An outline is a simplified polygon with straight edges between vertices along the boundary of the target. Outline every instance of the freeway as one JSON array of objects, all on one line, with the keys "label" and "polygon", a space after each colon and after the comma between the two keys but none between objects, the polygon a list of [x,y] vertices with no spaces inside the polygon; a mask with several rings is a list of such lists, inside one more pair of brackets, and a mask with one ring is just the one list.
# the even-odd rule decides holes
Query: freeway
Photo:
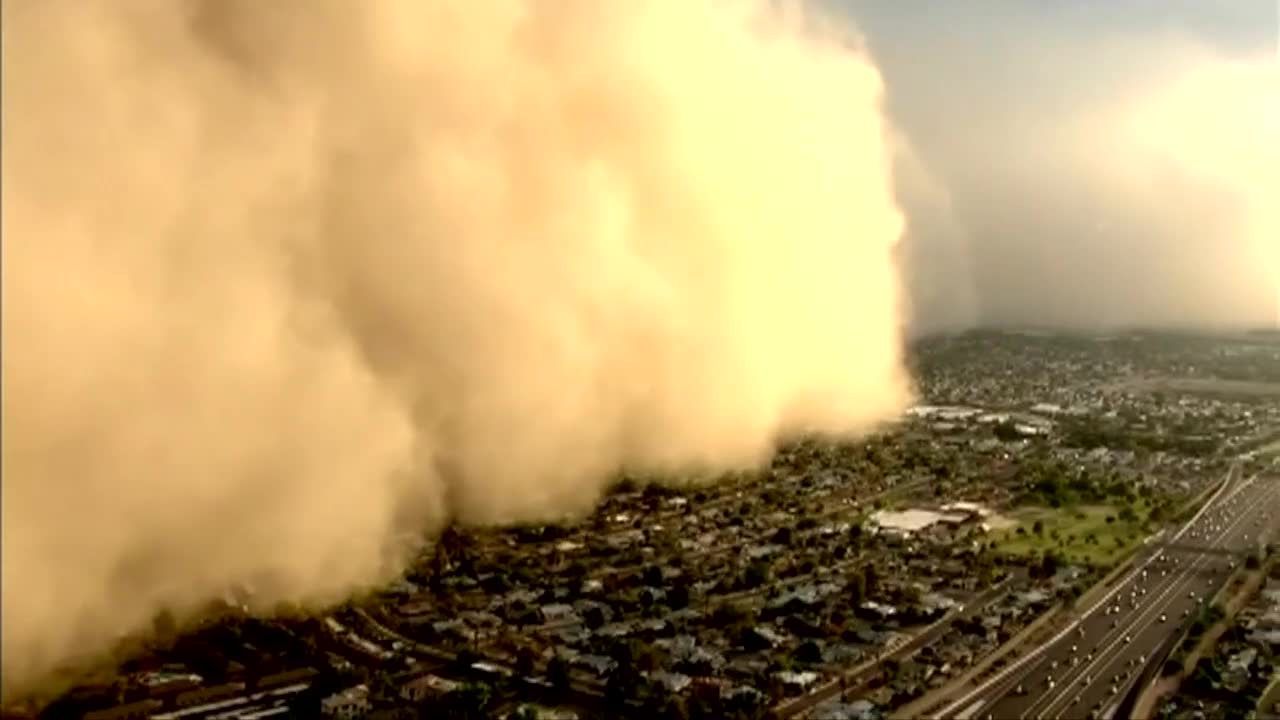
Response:
[{"label": "freeway", "polygon": [[1280,483],[1255,477],[1227,483],[1185,525],[1165,541],[1167,550],[1154,545],[1111,590],[1054,638],[943,710],[940,717],[973,718],[1109,718],[1151,654],[1213,595],[1230,574],[1235,561],[1220,553],[1184,554],[1173,549],[1194,545],[1243,551],[1260,543],[1259,535],[1272,529],[1277,521],[1273,509],[1280,508]]}]

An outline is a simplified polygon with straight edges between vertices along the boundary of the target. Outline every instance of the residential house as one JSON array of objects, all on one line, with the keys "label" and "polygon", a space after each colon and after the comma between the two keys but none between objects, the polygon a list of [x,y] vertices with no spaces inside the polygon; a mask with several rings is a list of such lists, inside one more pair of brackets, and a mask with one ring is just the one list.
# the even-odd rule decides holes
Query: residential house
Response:
[{"label": "residential house", "polygon": [[362,684],[341,691],[321,700],[321,711],[325,716],[342,720],[349,720],[362,717],[373,708],[369,699],[369,691],[367,686]]}]

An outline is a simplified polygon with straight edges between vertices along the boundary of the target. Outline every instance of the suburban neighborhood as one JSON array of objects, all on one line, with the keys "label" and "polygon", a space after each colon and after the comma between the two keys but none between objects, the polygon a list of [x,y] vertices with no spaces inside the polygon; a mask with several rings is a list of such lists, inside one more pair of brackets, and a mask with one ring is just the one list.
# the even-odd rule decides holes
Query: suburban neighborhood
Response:
[{"label": "suburban neighborhood", "polygon": [[[260,619],[243,614],[233,588],[224,606],[196,627],[176,627],[172,618],[157,618],[154,638],[122,644],[120,664],[99,681],[72,688],[45,710],[44,717],[254,719],[298,714],[345,718],[452,717],[559,718],[622,717],[877,719],[923,715],[956,686],[996,672],[1154,536],[1184,518],[1227,477],[1276,474],[1280,447],[1280,344],[1262,337],[1211,338],[1141,333],[1104,337],[986,331],[920,342],[911,352],[920,400],[897,424],[862,442],[803,437],[786,443],[767,466],[720,478],[618,478],[612,493],[593,514],[535,527],[449,527],[398,582],[318,615],[298,610]],[[1183,683],[1160,701],[1159,718],[1227,718],[1248,702],[1278,702],[1275,679],[1280,591],[1273,571]],[[1254,568],[1267,563],[1272,524],[1259,530]]]}]

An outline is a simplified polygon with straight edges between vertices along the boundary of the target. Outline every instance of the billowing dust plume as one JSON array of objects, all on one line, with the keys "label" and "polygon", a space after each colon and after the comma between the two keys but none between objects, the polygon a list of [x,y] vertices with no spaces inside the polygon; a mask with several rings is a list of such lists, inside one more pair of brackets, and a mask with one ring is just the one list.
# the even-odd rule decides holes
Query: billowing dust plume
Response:
[{"label": "billowing dust plume", "polygon": [[243,582],[257,589],[256,601],[329,602],[398,570],[397,536],[455,520],[472,523],[544,518],[589,508],[617,467],[673,472],[759,463],[785,433],[859,434],[898,412],[910,390],[900,363],[899,289],[892,254],[903,224],[893,201],[878,74],[857,45],[788,4],[755,0],[413,0],[274,2],[255,0],[18,0],[4,3],[3,689],[10,698],[38,686],[53,668],[143,626],[162,606],[184,611]]}]

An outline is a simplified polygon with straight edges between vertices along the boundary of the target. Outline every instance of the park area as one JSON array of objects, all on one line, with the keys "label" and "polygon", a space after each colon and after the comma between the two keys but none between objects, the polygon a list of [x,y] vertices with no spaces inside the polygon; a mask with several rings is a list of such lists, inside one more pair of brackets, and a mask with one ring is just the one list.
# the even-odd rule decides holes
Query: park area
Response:
[{"label": "park area", "polygon": [[1058,508],[1034,506],[1021,508],[1011,514],[1017,525],[995,534],[996,550],[1004,554],[1023,557],[1056,551],[1067,562],[1103,566],[1111,565],[1148,533],[1144,526],[1149,513],[1146,502],[1141,499],[1129,506],[1102,505],[1082,505]]}]

